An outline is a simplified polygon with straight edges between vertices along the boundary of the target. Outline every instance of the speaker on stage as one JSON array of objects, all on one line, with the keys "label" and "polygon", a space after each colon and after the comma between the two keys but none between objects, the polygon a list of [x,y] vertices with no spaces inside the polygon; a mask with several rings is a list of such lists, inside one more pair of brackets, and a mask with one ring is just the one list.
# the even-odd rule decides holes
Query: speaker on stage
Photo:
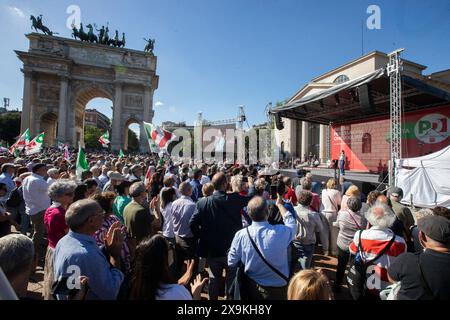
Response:
[{"label": "speaker on stage", "polygon": [[283,130],[284,128],[284,124],[282,119],[279,113],[276,113],[275,115],[275,119],[276,129],[279,130]]},{"label": "speaker on stage", "polygon": [[360,105],[363,113],[368,114],[376,112],[375,107],[371,94],[370,86],[367,84],[364,85],[358,87],[358,93]]}]

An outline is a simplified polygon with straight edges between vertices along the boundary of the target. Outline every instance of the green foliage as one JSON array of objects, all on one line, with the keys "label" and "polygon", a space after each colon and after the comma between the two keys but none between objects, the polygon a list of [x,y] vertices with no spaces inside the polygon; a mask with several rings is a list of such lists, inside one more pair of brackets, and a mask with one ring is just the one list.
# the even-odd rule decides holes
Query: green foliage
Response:
[{"label": "green foliage", "polygon": [[9,113],[0,115],[0,140],[4,141],[6,142],[4,147],[6,147],[6,143],[9,143],[11,145],[16,142],[16,138],[20,135],[20,131],[21,113],[17,112],[12,112],[14,113]]},{"label": "green foliage", "polygon": [[138,151],[139,149],[139,141],[135,132],[130,129],[128,129],[128,151]]},{"label": "green foliage", "polygon": [[105,133],[97,127],[90,125],[85,125],[84,131],[84,135],[85,147],[91,149],[102,149],[102,147],[99,141],[97,140]]}]

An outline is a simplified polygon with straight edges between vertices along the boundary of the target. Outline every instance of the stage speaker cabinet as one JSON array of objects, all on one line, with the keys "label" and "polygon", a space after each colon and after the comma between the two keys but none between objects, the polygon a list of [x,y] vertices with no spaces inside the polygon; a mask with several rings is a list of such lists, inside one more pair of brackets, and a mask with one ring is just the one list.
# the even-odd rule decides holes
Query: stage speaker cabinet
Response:
[{"label": "stage speaker cabinet", "polygon": [[375,106],[372,99],[370,86],[367,84],[360,86],[358,88],[359,103],[360,101],[361,111],[365,114],[371,114],[376,112]]},{"label": "stage speaker cabinet", "polygon": [[276,129],[279,130],[283,130],[284,128],[284,124],[280,114],[278,113],[276,113],[275,116],[275,121]]}]

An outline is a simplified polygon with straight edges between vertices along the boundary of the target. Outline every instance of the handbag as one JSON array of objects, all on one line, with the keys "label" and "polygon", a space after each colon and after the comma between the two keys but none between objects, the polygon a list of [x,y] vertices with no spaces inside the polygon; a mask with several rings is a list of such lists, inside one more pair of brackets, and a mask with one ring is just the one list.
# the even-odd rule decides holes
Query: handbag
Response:
[{"label": "handbag", "polygon": [[359,235],[358,252],[353,260],[350,264],[348,271],[347,278],[347,284],[353,299],[358,300],[364,298],[366,290],[367,273],[367,268],[370,264],[378,259],[387,252],[394,242],[396,237],[394,233],[392,238],[386,246],[379,252],[377,256],[370,260],[363,261],[362,254],[363,250],[362,246],[361,237],[363,230],[360,230]]},{"label": "handbag", "polygon": [[253,247],[259,256],[268,267],[275,273],[280,277],[287,282],[289,282],[289,278],[287,277],[277,269],[270,264],[264,257],[260,251],[256,244],[252,238],[249,232],[248,228],[246,228],[249,238]]}]

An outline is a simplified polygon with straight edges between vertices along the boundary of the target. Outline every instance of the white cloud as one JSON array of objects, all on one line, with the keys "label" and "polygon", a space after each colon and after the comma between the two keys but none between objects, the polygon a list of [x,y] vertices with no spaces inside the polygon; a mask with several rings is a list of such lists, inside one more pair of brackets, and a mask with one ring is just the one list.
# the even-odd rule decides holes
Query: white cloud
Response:
[{"label": "white cloud", "polygon": [[24,12],[19,8],[10,6],[9,8],[8,6],[8,8],[12,14],[16,16],[21,18],[25,18],[26,17]]},{"label": "white cloud", "polygon": [[155,103],[155,107],[160,107],[164,106],[164,103],[160,101],[158,101]]}]

